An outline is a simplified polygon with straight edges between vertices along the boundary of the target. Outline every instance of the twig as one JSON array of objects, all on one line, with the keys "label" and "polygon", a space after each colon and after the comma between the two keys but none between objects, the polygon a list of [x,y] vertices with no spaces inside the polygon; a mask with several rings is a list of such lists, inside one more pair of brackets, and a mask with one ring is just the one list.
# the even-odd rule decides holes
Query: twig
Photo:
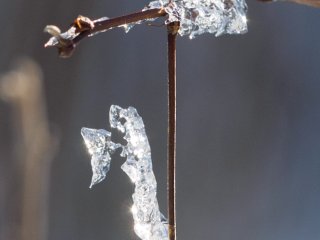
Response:
[{"label": "twig", "polygon": [[86,17],[80,16],[76,19],[74,21],[68,31],[61,33],[59,28],[55,26],[49,25],[44,30],[53,36],[45,45],[45,47],[57,47],[59,51],[59,57],[70,57],[72,54],[77,44],[83,39],[91,35],[117,27],[127,24],[129,24],[145,20],[150,19],[166,16],[168,14],[162,9],[152,9],[144,11],[138,12],[127,15],[114,18],[110,19],[96,20],[91,20]]},{"label": "twig", "polygon": [[175,205],[176,201],[175,175],[176,169],[176,38],[179,27],[179,23],[175,22],[169,24],[167,28],[168,30],[168,158],[167,163],[168,173],[167,177],[168,204],[168,212],[169,234],[169,240],[176,240],[176,209]]}]

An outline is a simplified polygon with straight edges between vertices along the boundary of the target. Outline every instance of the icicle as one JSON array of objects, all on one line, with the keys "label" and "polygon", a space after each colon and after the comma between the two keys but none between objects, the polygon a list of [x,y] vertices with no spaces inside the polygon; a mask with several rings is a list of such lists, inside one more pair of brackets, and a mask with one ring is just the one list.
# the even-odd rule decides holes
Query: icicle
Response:
[{"label": "icicle", "polygon": [[[128,158],[121,168],[130,178],[135,185],[135,191],[133,195],[132,194],[133,200],[132,212],[134,220],[134,229],[137,235],[143,240],[167,240],[168,236],[167,227],[161,221],[161,215],[156,197],[157,185],[155,177],[152,168],[151,152],[148,140],[145,132],[145,128],[142,119],[138,114],[135,108],[131,107],[127,109],[123,109],[118,106],[111,106],[110,113],[110,122],[111,126],[116,128],[120,131],[125,133],[124,139],[127,141],[127,145],[123,147],[123,155]],[[124,124],[121,123],[121,119],[125,120]]]},{"label": "icicle", "polygon": [[[117,129],[124,134],[124,138],[127,142],[126,146],[122,146],[122,151],[121,156],[126,157],[126,161],[121,167],[135,185],[135,190],[132,196],[133,200],[132,212],[134,221],[134,230],[141,240],[168,240],[168,228],[163,216],[160,212],[156,196],[157,190],[157,183],[152,168],[152,163],[150,146],[146,135],[143,120],[138,114],[135,108],[131,107],[124,109],[118,106],[112,105],[109,113],[110,123],[111,127]],[[93,174],[92,185],[103,180],[110,167],[110,154],[121,145],[111,142],[111,133],[104,130],[99,130],[83,128],[82,133],[87,147],[92,157],[92,164]]]}]

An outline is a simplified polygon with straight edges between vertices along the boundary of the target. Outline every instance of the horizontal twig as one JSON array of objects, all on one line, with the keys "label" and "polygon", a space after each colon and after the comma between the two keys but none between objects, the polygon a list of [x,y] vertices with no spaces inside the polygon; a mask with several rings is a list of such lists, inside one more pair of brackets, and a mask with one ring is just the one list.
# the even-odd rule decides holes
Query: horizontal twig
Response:
[{"label": "horizontal twig", "polygon": [[114,28],[114,27],[118,27],[122,25],[133,23],[144,20],[161,17],[167,15],[167,13],[162,9],[152,9],[144,11],[135,13],[114,18],[96,22],[94,28],[81,33],[74,39],[74,43],[78,43],[81,39],[89,35],[99,32]]},{"label": "horizontal twig", "polygon": [[80,16],[76,19],[74,21],[70,28],[66,32],[62,33],[58,27],[50,25],[45,28],[45,31],[52,35],[52,37],[45,45],[45,47],[57,47],[59,51],[59,55],[62,57],[67,57],[71,56],[77,44],[83,39],[93,34],[112,29],[113,28],[149,19],[159,18],[168,15],[163,9],[151,9],[144,11],[138,12],[110,19],[102,19],[92,20],[86,17]]}]

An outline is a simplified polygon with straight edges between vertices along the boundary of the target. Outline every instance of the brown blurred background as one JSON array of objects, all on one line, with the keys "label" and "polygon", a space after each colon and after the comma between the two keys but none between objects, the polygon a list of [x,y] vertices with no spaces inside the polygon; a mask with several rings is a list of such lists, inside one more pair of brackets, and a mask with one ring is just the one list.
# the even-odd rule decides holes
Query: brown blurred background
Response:
[{"label": "brown blurred background", "polygon": [[[178,239],[191,240],[205,239],[226,240],[320,240],[320,9],[286,3],[267,4],[249,0],[249,31],[247,35],[215,37],[211,35],[203,35],[193,40],[178,38],[177,161],[177,209]],[[106,181],[89,190],[91,175],[90,163],[80,135],[81,126],[109,129],[108,111],[111,104],[136,107],[144,120],[152,150],[154,170],[158,181],[158,196],[162,212],[166,213],[166,132],[167,128],[166,73],[166,32],[164,27],[137,26],[126,35],[122,29],[116,29],[83,41],[71,59],[58,59],[55,49],[44,49],[43,45],[49,36],[41,32],[46,24],[54,24],[66,28],[79,13],[93,18],[105,16],[113,17],[140,10],[149,1],[88,1],[15,0],[0,2],[0,20],[1,24],[0,47],[1,100],[0,105],[0,240],[64,240],[137,239],[133,232],[130,209],[133,186],[119,167],[125,160],[115,156]]]}]

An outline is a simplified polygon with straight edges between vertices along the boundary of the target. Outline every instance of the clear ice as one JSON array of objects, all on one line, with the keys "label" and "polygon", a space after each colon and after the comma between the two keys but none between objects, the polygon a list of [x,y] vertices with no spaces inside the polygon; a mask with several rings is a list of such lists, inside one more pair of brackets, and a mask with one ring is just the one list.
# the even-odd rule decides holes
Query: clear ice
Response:
[{"label": "clear ice", "polygon": [[198,35],[205,33],[211,33],[217,36],[224,34],[241,34],[247,32],[247,17],[246,19],[247,6],[245,0],[175,0],[171,1],[167,0],[156,0],[149,3],[149,5],[144,9],[163,8],[168,14],[168,18],[166,22],[167,24],[171,22],[179,21],[180,25],[179,34],[182,36],[189,35],[190,39]]},{"label": "clear ice", "polygon": [[98,130],[86,128],[82,128],[81,133],[89,152],[92,157],[91,161],[93,174],[91,186],[102,181],[105,177],[110,167],[111,155],[118,147],[122,147],[121,156],[126,157],[126,161],[121,167],[135,185],[135,190],[132,196],[133,200],[133,205],[131,209],[134,221],[134,230],[140,239],[145,240],[168,240],[168,227],[159,210],[158,202],[156,197],[157,189],[157,183],[152,168],[151,149],[146,135],[143,121],[137,112],[135,108],[131,107],[124,109],[116,105],[112,105],[109,114],[110,123],[111,127],[116,129],[123,133],[127,144],[125,145],[116,144],[111,141],[111,133],[105,130],[100,129]]},{"label": "clear ice", "polygon": [[110,168],[111,159],[110,155],[121,145],[116,144],[111,141],[111,133],[103,129],[99,129],[81,128],[81,134],[84,140],[86,146],[91,156],[91,163],[93,175],[91,180],[90,189],[94,185],[100,182],[105,179],[106,175]]}]

